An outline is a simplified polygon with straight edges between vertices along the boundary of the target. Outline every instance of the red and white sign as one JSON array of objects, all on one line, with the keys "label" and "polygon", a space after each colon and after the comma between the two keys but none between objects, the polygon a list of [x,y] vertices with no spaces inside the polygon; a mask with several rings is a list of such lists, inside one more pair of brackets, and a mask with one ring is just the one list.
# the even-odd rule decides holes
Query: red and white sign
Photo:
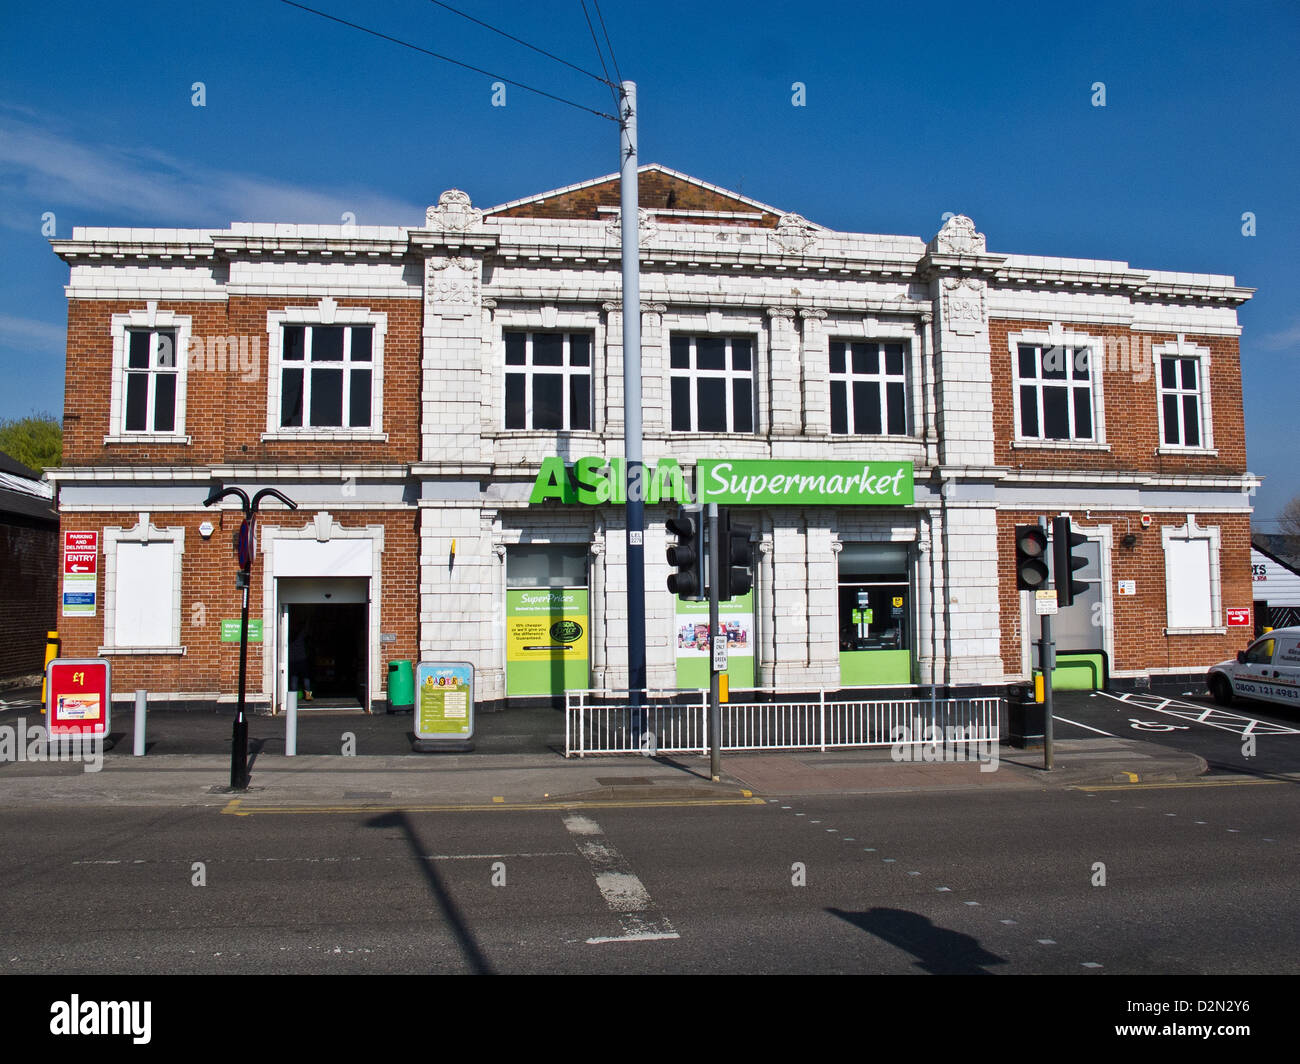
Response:
[{"label": "red and white sign", "polygon": [[1226,611],[1228,626],[1250,626],[1251,622],[1251,610],[1248,608],[1228,608]]},{"label": "red and white sign", "polygon": [[64,575],[80,576],[97,574],[99,532],[64,532]]},{"label": "red and white sign", "polygon": [[50,735],[83,734],[93,736],[105,736],[108,730],[111,693],[110,663],[103,659],[53,659],[47,667],[47,726]]}]

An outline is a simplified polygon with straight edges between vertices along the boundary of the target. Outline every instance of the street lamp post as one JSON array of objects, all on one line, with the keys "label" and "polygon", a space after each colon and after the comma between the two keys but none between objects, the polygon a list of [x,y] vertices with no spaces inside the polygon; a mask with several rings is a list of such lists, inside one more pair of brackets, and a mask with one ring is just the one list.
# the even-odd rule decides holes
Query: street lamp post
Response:
[{"label": "street lamp post", "polygon": [[250,499],[245,491],[237,487],[224,488],[217,483],[204,501],[205,507],[213,505],[229,495],[236,495],[241,499],[244,518],[239,531],[237,543],[237,555],[240,568],[236,578],[236,587],[242,590],[241,632],[237,708],[232,731],[231,767],[230,786],[232,790],[245,790],[248,785],[248,732],[245,708],[247,652],[251,573],[256,546],[255,530],[256,514],[263,498],[270,495],[285,503],[292,510],[297,510],[297,504],[279,491],[269,488],[260,490]]}]

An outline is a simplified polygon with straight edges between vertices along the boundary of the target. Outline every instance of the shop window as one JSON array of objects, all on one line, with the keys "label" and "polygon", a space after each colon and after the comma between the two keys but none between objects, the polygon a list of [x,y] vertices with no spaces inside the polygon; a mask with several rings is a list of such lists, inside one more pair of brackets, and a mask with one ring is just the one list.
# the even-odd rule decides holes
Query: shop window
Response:
[{"label": "shop window", "polygon": [[1095,440],[1094,385],[1093,349],[1089,347],[1021,343],[1016,345],[1015,386],[1019,439],[1091,442]]},{"label": "shop window", "polygon": [[505,332],[505,428],[525,430],[591,430],[592,424],[592,335],[584,333],[547,333]]},{"label": "shop window", "polygon": [[912,641],[910,564],[907,547],[899,544],[844,543],[839,554],[838,569],[838,624],[842,683],[847,686],[910,682]]},{"label": "shop window", "polygon": [[754,341],[747,337],[685,336],[673,335],[670,341],[670,371],[671,425],[673,431],[712,433],[752,433],[755,429],[754,402]]},{"label": "shop window", "polygon": [[837,342],[830,343],[830,398],[831,432],[837,434],[878,435],[907,435],[906,375],[907,345],[901,342]]}]

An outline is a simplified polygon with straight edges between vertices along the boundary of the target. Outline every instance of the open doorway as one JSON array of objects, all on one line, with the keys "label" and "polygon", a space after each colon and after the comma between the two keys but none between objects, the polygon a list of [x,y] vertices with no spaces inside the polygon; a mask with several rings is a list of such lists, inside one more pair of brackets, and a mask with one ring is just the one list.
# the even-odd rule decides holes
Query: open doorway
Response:
[{"label": "open doorway", "polygon": [[279,675],[281,700],[292,690],[299,691],[299,709],[369,709],[369,622],[368,581],[352,578],[283,578],[278,581],[279,613]]}]

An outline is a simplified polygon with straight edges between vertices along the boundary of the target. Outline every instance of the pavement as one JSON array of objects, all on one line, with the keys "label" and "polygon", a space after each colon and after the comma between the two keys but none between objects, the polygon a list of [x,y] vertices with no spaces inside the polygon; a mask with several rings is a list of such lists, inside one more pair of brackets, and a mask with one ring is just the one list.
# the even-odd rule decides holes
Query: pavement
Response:
[{"label": "pavement", "polygon": [[132,806],[217,806],[235,814],[342,807],[423,809],[648,804],[666,805],[756,801],[761,798],[815,795],[1013,789],[1026,791],[1084,785],[1189,781],[1207,772],[1203,757],[1145,740],[1104,737],[1056,741],[1053,771],[1044,771],[1042,750],[1002,747],[981,761],[894,760],[889,749],[723,753],[721,781],[710,780],[708,757],[696,755],[563,757],[563,714],[545,709],[479,715],[472,753],[413,753],[410,715],[315,712],[299,714],[298,756],[284,756],[284,717],[250,716],[250,786],[239,793],[229,790],[232,709],[150,711],[145,756],[133,756],[131,708],[115,706],[110,729],[112,743],[99,762],[15,760],[15,735],[42,722],[39,707],[8,691],[0,711],[0,800],[9,806],[56,803]]}]

